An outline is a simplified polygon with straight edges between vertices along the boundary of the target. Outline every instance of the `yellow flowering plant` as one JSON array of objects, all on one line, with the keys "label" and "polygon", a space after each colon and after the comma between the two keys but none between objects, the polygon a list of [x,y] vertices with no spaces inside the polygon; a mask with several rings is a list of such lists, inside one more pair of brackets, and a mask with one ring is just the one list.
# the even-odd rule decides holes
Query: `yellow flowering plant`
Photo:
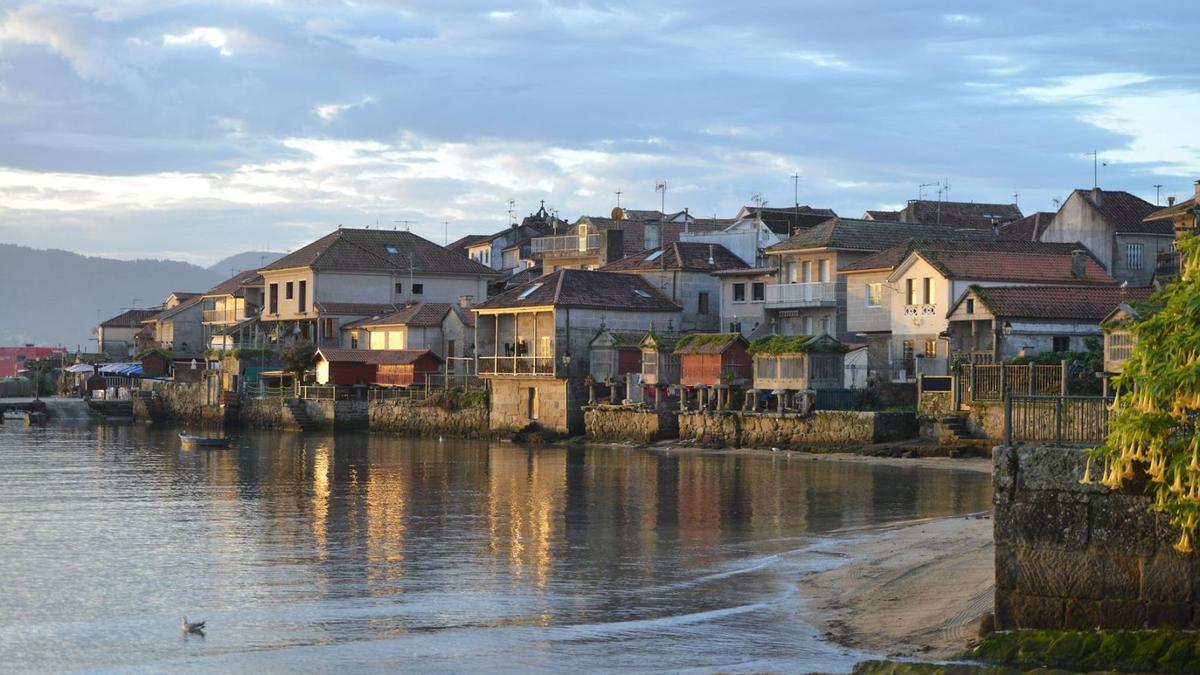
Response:
[{"label": "yellow flowering plant", "polygon": [[1200,237],[1190,234],[1179,239],[1176,246],[1181,256],[1179,279],[1151,298],[1156,309],[1130,326],[1136,342],[1129,359],[1124,364],[1122,374],[1114,379],[1115,397],[1110,407],[1109,429],[1105,444],[1093,450],[1083,481],[1092,482],[1092,461],[1103,467],[1099,482],[1115,491],[1135,475],[1135,467],[1145,473],[1155,497],[1153,509],[1168,516],[1181,533],[1174,549],[1184,553],[1192,552],[1196,530],[1200,522],[1200,431],[1196,428],[1200,412]]}]

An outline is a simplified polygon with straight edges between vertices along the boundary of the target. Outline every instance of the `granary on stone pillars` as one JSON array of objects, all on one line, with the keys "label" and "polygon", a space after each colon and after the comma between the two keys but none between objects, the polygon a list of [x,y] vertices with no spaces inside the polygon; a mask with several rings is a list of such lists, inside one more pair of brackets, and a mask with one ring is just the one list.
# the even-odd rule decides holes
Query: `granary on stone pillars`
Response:
[{"label": "granary on stone pillars", "polygon": [[747,350],[750,343],[739,333],[694,333],[686,336],[677,343],[675,353],[680,363],[680,384],[684,389],[700,387],[701,391],[700,402],[719,409],[729,406],[731,391],[746,389],[751,380],[752,372],[752,361]]},{"label": "granary on stone pillars", "polygon": [[802,335],[794,336],[771,335],[755,340],[747,350],[753,359],[753,390],[776,396],[777,407],[786,407],[786,402],[800,392],[815,392],[822,389],[838,389],[844,387],[844,359],[848,346],[829,335],[813,336]]}]

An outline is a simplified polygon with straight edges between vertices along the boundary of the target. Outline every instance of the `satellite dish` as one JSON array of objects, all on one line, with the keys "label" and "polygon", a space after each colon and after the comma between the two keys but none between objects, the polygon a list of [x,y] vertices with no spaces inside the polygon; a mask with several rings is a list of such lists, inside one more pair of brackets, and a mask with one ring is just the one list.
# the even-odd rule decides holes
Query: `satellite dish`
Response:
[{"label": "satellite dish", "polygon": [[626,215],[624,210],[620,207],[614,207],[611,212],[611,220],[617,221],[626,219]]}]

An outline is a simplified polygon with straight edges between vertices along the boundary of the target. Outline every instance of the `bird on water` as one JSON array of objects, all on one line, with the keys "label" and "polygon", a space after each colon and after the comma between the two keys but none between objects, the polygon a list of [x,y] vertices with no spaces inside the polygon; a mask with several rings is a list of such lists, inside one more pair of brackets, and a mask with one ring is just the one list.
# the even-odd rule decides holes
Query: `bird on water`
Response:
[{"label": "bird on water", "polygon": [[205,621],[193,622],[188,622],[187,617],[183,615],[181,625],[181,629],[184,634],[195,634],[204,635]]}]

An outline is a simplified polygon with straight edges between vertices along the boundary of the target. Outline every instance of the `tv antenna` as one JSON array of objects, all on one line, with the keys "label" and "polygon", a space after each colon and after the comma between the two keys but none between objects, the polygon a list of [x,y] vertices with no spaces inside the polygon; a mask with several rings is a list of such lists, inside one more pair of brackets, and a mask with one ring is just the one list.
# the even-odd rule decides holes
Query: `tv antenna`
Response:
[{"label": "tv antenna", "polygon": [[1163,184],[1156,184],[1152,186],[1156,189],[1156,205],[1160,205],[1161,188],[1163,187]]},{"label": "tv antenna", "polygon": [[415,221],[409,220],[392,220],[394,225],[393,229],[396,230],[398,224],[402,224],[406,227],[406,231],[411,232],[411,225],[415,223]]},{"label": "tv antenna", "polygon": [[1052,202],[1054,206],[1056,211],[1060,209],[1061,205],[1061,199],[1057,198],[1052,198]]},{"label": "tv antenna", "polygon": [[1089,155],[1093,158],[1093,188],[1098,188],[1098,166],[1107,166],[1107,162],[1102,163],[1098,162],[1098,151],[1094,150],[1089,153],[1085,153],[1085,157]]},{"label": "tv antenna", "polygon": [[448,246],[448,220],[443,221],[444,229],[444,242],[443,246]]},{"label": "tv antenna", "polygon": [[799,205],[798,198],[798,184],[800,176],[797,170],[790,176],[793,181],[794,185],[794,206],[798,209]]},{"label": "tv antenna", "polygon": [[620,208],[621,204],[621,196],[623,192],[619,190],[615,191],[616,199],[616,204],[617,208]]},{"label": "tv antenna", "polygon": [[924,192],[926,188],[934,187],[938,187],[940,184],[936,182],[931,183],[923,183],[918,186],[918,201],[924,201]]},{"label": "tv antenna", "polygon": [[655,185],[655,192],[661,192],[660,211],[665,215],[665,196],[667,188],[667,184],[666,180],[656,180]]},{"label": "tv antenna", "polygon": [[1018,207],[1019,203],[1019,193],[1014,193],[1013,196],[1013,205]]},{"label": "tv antenna", "polygon": [[510,198],[507,202],[507,211],[509,223],[510,225],[514,223],[515,205],[515,200]]},{"label": "tv antenna", "polygon": [[757,192],[751,194],[751,201],[760,209],[764,207],[764,206],[769,202],[763,198],[761,193]]}]

